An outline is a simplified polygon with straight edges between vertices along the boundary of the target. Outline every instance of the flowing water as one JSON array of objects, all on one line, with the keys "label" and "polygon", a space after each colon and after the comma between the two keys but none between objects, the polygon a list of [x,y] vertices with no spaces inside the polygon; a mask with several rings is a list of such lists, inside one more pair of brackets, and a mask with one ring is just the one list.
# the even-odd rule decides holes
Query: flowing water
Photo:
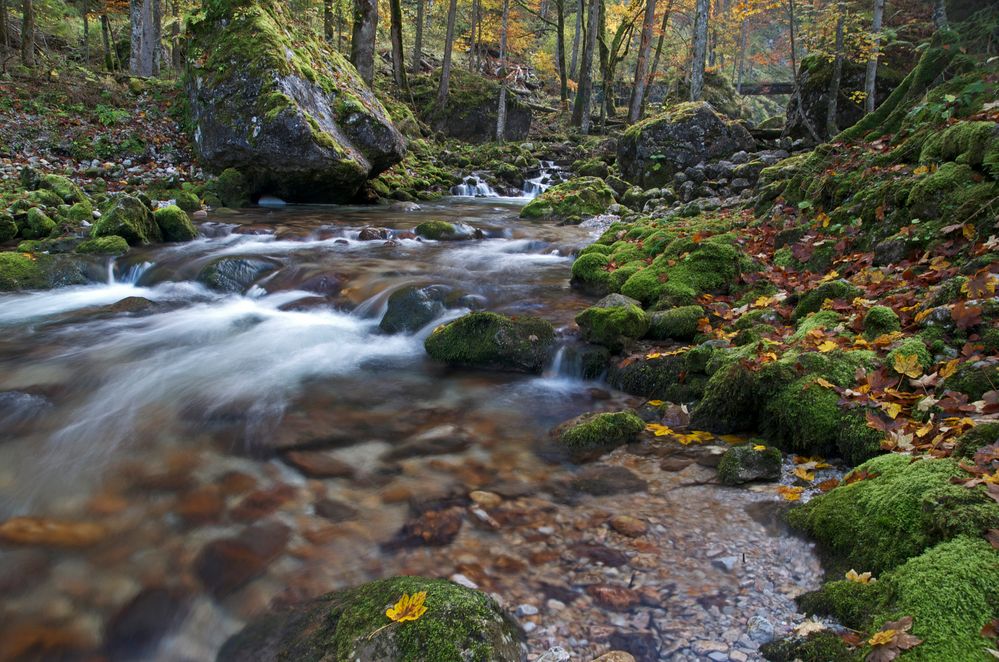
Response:
[{"label": "flowing water", "polygon": [[[449,576],[491,592],[512,608],[520,604],[533,655],[560,644],[584,660],[625,638],[649,649],[643,660],[672,650],[696,660],[698,640],[714,640],[752,652],[746,621],[762,612],[780,631],[796,619],[790,596],[813,585],[819,569],[812,552],[773,523],[772,496],[705,485],[714,473],[701,459],[680,466],[659,446],[618,452],[581,471],[609,471],[608,475],[585,475],[550,452],[548,429],[578,413],[640,405],[641,401],[581,378],[563,350],[543,376],[446,370],[426,358],[422,341],[435,325],[474,309],[546,317],[569,338],[573,315],[592,301],[567,285],[571,259],[600,229],[529,224],[516,220],[519,202],[495,198],[424,203],[417,209],[288,206],[215,215],[192,243],[137,250],[109,265],[107,283],[0,297],[0,520],[21,516],[45,518],[48,542],[0,548],[0,661],[36,652],[104,650],[112,659],[207,660],[246,619],[275,606],[390,574]],[[414,333],[386,334],[378,329],[390,293],[408,285],[443,287],[449,307]],[[440,242],[417,240],[410,229],[430,218],[470,224],[483,233],[476,241]],[[241,291],[224,292],[204,286],[197,276],[220,258],[239,259]],[[623,512],[648,522],[648,534],[633,539],[607,529],[607,518]],[[432,533],[415,542],[398,532],[414,519]],[[239,541],[239,549],[206,554],[206,544],[223,537]],[[385,228],[381,239],[360,240],[365,227]],[[580,485],[612,481],[614,496]],[[435,524],[419,519],[427,510],[447,515]],[[717,559],[739,558],[736,571]],[[470,503],[473,489],[492,493]]]}]

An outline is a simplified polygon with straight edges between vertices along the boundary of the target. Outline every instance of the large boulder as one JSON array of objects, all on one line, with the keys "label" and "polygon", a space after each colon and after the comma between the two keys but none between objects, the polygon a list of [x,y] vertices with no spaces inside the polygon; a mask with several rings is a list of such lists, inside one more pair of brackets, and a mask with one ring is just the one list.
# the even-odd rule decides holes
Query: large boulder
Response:
[{"label": "large boulder", "polygon": [[28,254],[17,252],[0,252],[0,292],[33,289],[44,289],[97,282],[102,276],[106,276],[103,263],[90,260],[86,258],[68,255]]},{"label": "large boulder", "polygon": [[756,145],[745,127],[718,114],[709,103],[701,101],[676,104],[661,114],[633,125],[620,138],[618,148],[618,163],[625,178],[645,188],[658,187],[671,183],[675,173],[700,163],[726,157],[743,150],[752,151]]},{"label": "large boulder", "polygon": [[[488,595],[445,580],[416,577],[397,577],[371,582],[355,588],[325,595],[315,600],[255,620],[226,642],[216,659],[220,662],[274,662],[281,660],[316,662],[323,660],[349,660],[359,662],[413,662],[425,660],[467,660],[477,662],[520,662],[526,658],[522,646],[524,635],[520,627]],[[392,621],[386,613],[405,595],[413,596],[425,592],[424,612],[414,620]]]},{"label": "large boulder", "polygon": [[125,239],[130,245],[147,244],[162,241],[163,237],[159,226],[156,222],[152,211],[143,201],[136,197],[126,195],[120,198],[112,209],[95,222],[91,231],[91,238],[119,236]]},{"label": "large boulder", "polygon": [[[829,100],[829,84],[834,64],[821,55],[811,55],[804,57],[799,68],[799,86],[802,112],[799,112],[798,98],[792,94],[787,105],[784,136],[814,142],[814,138],[806,125],[806,120],[822,140],[830,138],[826,122]],[[864,89],[867,66],[863,63],[853,63],[847,60],[843,62],[842,74],[837,101],[836,125],[840,131],[849,128],[864,116],[863,101],[857,102],[849,96],[853,92]],[[902,75],[881,63],[877,71],[875,97],[878,105],[901,83]]]},{"label": "large boulder", "polygon": [[540,373],[547,364],[554,348],[555,340],[554,329],[550,323],[542,319],[531,317],[510,318],[490,312],[473,312],[439,327],[425,340],[425,349],[432,358],[450,365],[534,373]]},{"label": "large boulder", "polygon": [[550,188],[523,207],[520,216],[526,219],[549,219],[579,223],[584,217],[602,214],[614,201],[614,191],[602,178],[590,176],[583,176],[571,179]]},{"label": "large boulder", "polygon": [[[463,141],[476,143],[491,142],[496,139],[497,116],[500,87],[495,81],[452,67],[449,83],[449,97],[446,105],[442,107],[437,104],[437,95],[439,83],[439,72],[432,75],[415,77],[412,82],[413,95],[419,115],[434,130]],[[504,136],[506,140],[518,141],[527,140],[532,120],[532,111],[513,93],[507,93],[507,112]]]},{"label": "large boulder", "polygon": [[245,175],[252,195],[269,193],[290,201],[346,202],[352,200],[367,180],[399,162],[405,154],[406,141],[393,125],[387,112],[348,61],[321,40],[306,33],[293,33],[287,7],[275,0],[211,0],[205,3],[205,18],[192,26],[187,78],[196,147],[204,163],[217,172],[232,167]]}]

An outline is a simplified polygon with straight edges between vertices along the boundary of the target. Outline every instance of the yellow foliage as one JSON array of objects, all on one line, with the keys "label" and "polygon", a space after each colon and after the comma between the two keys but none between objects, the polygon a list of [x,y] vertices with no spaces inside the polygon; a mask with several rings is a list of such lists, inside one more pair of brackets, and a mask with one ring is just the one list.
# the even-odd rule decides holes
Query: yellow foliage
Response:
[{"label": "yellow foliage", "polygon": [[900,353],[895,355],[893,366],[894,370],[899,374],[907,376],[914,379],[919,377],[923,374],[923,370],[919,362],[918,356],[914,354],[902,354]]},{"label": "yellow foliage", "polygon": [[385,613],[388,618],[395,622],[414,621],[420,618],[428,610],[424,604],[427,594],[425,590],[412,595],[404,594],[394,606],[387,609]]},{"label": "yellow foliage", "polygon": [[865,584],[876,582],[877,580],[873,578],[871,572],[857,573],[853,568],[845,574],[847,580],[858,583]]}]

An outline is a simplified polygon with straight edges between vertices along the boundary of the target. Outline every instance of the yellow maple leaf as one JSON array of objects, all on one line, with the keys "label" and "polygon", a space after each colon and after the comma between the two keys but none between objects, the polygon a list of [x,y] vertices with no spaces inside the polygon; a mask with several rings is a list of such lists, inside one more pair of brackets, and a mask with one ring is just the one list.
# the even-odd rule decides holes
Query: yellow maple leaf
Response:
[{"label": "yellow maple leaf", "polygon": [[805,468],[800,466],[795,468],[793,472],[795,476],[802,480],[809,482],[813,481],[815,477],[814,471],[809,471]]},{"label": "yellow maple leaf", "polygon": [[895,640],[896,631],[891,629],[886,630],[880,631],[871,636],[868,642],[871,646],[876,646],[888,644]]},{"label": "yellow maple leaf", "polygon": [[799,501],[805,488],[792,486],[782,486],[777,489],[778,494],[785,500],[790,501]]},{"label": "yellow maple leaf", "polygon": [[831,340],[826,340],[817,346],[818,351],[822,353],[827,353],[835,350],[839,348],[839,345],[835,342]]},{"label": "yellow maple leaf", "polygon": [[656,423],[650,423],[646,425],[645,429],[650,432],[654,433],[656,437],[666,436],[674,433],[669,427]]},{"label": "yellow maple leaf", "polygon": [[925,165],[921,165],[913,170],[913,175],[917,176],[921,176],[926,174],[929,172],[929,168]]},{"label": "yellow maple leaf", "polygon": [[961,361],[960,359],[952,359],[946,363],[943,367],[939,369],[939,374],[941,378],[946,379],[952,376],[956,372],[957,368]]},{"label": "yellow maple leaf", "polygon": [[772,304],[776,300],[772,297],[766,296],[760,296],[753,302],[753,307],[766,307]]},{"label": "yellow maple leaf", "polygon": [[766,450],[768,446],[760,444],[754,444],[752,448],[754,451],[761,452]]},{"label": "yellow maple leaf", "polygon": [[967,241],[973,241],[976,235],[976,231],[975,226],[969,223],[965,223],[962,227],[962,234]]},{"label": "yellow maple leaf", "polygon": [[821,378],[816,379],[815,383],[825,388],[833,388],[836,386],[826,379],[819,377]]},{"label": "yellow maple leaf", "polygon": [[871,572],[857,573],[853,568],[845,574],[847,580],[858,583],[865,584],[876,582],[877,580],[873,578]]},{"label": "yellow maple leaf", "polygon": [[426,590],[412,594],[414,595],[405,594],[391,607],[387,609],[385,613],[388,618],[395,622],[414,621],[418,619],[428,610],[424,603],[427,595]]},{"label": "yellow maple leaf", "polygon": [[645,358],[650,360],[655,359],[661,358],[662,354],[659,352],[650,352],[645,355]]},{"label": "yellow maple leaf", "polygon": [[923,369],[919,362],[919,357],[915,354],[905,354],[899,353],[894,356],[893,367],[896,372],[914,379],[920,377],[923,373]]},{"label": "yellow maple leaf", "polygon": [[664,401],[660,400],[648,400],[647,404],[654,407],[658,407],[664,404]]},{"label": "yellow maple leaf", "polygon": [[835,270],[831,270],[818,282],[828,282],[836,279],[839,277],[839,273]]},{"label": "yellow maple leaf", "polygon": [[892,420],[896,419],[901,412],[903,407],[897,403],[881,403],[881,407],[888,415]]},{"label": "yellow maple leaf", "polygon": [[830,222],[830,218],[828,214],[824,212],[819,212],[816,216],[816,221],[820,223],[823,228],[827,228]]}]

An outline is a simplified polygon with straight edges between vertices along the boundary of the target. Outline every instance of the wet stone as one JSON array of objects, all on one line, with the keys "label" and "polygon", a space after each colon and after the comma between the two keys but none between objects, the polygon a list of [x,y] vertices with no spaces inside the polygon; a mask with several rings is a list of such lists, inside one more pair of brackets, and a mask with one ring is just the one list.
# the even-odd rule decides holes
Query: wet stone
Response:
[{"label": "wet stone", "polygon": [[432,546],[439,547],[449,545],[457,536],[462,526],[463,520],[463,509],[456,507],[451,507],[441,510],[427,510],[409,519],[391,541],[384,544],[385,549],[391,550],[422,546]]},{"label": "wet stone", "polygon": [[316,502],[314,506],[316,514],[333,522],[340,522],[356,520],[359,514],[356,508],[343,502],[327,498]]},{"label": "wet stone", "polygon": [[339,459],[327,453],[320,451],[289,451],[283,455],[283,459],[289,464],[307,476],[317,478],[351,478],[355,473],[353,467]]},{"label": "wet stone", "polygon": [[284,550],[290,536],[290,530],[284,525],[277,523],[265,523],[246,528],[238,536],[212,541],[204,546],[195,561],[194,571],[206,589],[218,598],[224,597],[266,572],[267,568]]},{"label": "wet stone", "polygon": [[612,647],[632,656],[638,662],[655,662],[660,659],[657,638],[650,632],[628,632],[620,631],[612,634],[609,639],[609,643]]},{"label": "wet stone", "polygon": [[584,469],[572,480],[571,485],[575,491],[595,496],[604,496],[647,491],[648,483],[626,468],[618,466],[592,466]]},{"label": "wet stone", "polygon": [[609,585],[592,585],[587,588],[587,594],[591,596],[598,604],[607,608],[619,611],[624,611],[640,604],[641,599],[638,593],[631,589],[624,587]]},{"label": "wet stone", "polygon": [[570,548],[572,554],[578,558],[586,558],[601,563],[606,566],[611,567],[620,567],[628,564],[628,557],[623,553],[600,544],[590,543],[577,543]]},{"label": "wet stone", "polygon": [[114,614],[106,626],[104,648],[111,660],[130,660],[148,657],[163,635],[182,620],[189,608],[189,596],[181,591],[158,587],[150,587],[143,590]]},{"label": "wet stone", "polygon": [[269,488],[255,491],[249,494],[241,500],[231,512],[233,519],[246,522],[258,520],[275,511],[281,506],[295,497],[295,491],[293,487],[283,484],[279,484]]},{"label": "wet stone", "polygon": [[609,520],[610,527],[615,531],[623,535],[630,537],[638,537],[645,534],[648,527],[645,521],[638,518],[627,515],[616,515]]}]

